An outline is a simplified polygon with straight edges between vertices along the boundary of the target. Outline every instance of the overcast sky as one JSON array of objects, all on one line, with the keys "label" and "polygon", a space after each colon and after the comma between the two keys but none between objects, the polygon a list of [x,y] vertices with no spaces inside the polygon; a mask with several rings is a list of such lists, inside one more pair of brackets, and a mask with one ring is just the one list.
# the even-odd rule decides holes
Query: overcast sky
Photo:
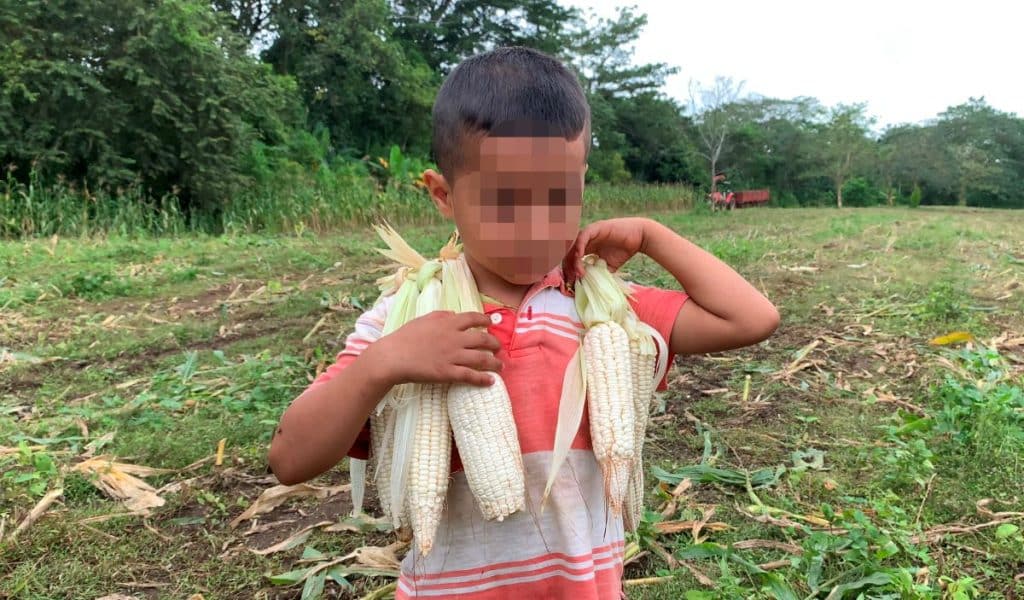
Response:
[{"label": "overcast sky", "polygon": [[878,125],[922,121],[972,97],[984,96],[994,108],[1024,116],[1024,4],[1018,0],[919,1],[893,0],[826,1],[794,0],[717,0],[700,2],[689,0],[562,0],[563,4],[595,9],[600,16],[613,17],[616,5],[634,5],[648,16],[648,24],[636,44],[635,62],[665,62],[680,68],[679,73],[668,80],[663,91],[680,100],[687,100],[689,79],[710,83],[717,74],[747,81],[745,90],[772,97],[814,96],[828,106],[841,102],[868,102],[868,112],[878,118]]}]

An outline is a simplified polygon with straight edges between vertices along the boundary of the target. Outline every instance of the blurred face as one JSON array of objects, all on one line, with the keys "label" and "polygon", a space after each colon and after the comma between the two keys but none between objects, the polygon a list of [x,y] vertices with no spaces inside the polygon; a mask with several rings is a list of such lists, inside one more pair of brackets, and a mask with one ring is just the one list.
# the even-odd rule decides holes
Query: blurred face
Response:
[{"label": "blurred face", "polygon": [[586,168],[583,135],[571,142],[559,137],[488,137],[467,139],[466,162],[451,189],[449,204],[450,215],[455,221],[467,255],[496,275],[512,284],[527,285],[538,281],[559,264],[575,239],[580,225],[584,175]]}]

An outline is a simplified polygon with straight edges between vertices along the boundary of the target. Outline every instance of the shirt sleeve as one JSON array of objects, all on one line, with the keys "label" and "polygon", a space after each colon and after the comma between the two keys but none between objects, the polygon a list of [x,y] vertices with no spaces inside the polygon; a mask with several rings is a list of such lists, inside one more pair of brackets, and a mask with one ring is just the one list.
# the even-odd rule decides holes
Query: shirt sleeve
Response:
[{"label": "shirt sleeve", "polygon": [[[337,354],[335,362],[317,377],[309,387],[312,388],[325,383],[336,377],[338,373],[350,366],[367,347],[381,337],[388,309],[394,300],[394,295],[379,300],[372,308],[359,316],[356,321],[352,332],[347,336],[344,348]],[[370,448],[370,427],[368,419],[347,454],[351,458],[367,460],[369,456]]]},{"label": "shirt sleeve", "polygon": [[[678,313],[689,298],[688,294],[679,290],[670,290],[630,283],[632,294],[630,298],[630,303],[638,318],[649,325],[659,333],[667,344],[671,344],[671,336]],[[665,375],[656,387],[656,391],[663,391],[667,388],[668,368]],[[669,368],[673,363],[675,355],[669,351],[668,358]]]}]

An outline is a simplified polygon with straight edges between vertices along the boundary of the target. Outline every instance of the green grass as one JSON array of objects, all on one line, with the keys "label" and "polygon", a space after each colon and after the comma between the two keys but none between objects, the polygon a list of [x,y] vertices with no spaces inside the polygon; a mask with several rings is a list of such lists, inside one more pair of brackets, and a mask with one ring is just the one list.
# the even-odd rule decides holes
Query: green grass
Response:
[{"label": "green grass", "polygon": [[[666,578],[628,588],[630,598],[806,598],[824,598],[840,585],[862,582],[844,598],[1013,598],[1024,594],[1024,539],[1012,527],[982,526],[996,519],[1023,528],[1024,435],[1023,348],[934,347],[927,340],[952,331],[969,331],[983,341],[1024,337],[1024,213],[922,209],[751,209],[726,213],[674,210],[649,214],[724,259],[780,306],[784,321],[777,334],[761,345],[713,356],[679,358],[648,436],[648,521],[633,542],[648,553],[626,567],[627,579]],[[0,517],[8,534],[46,491],[63,486],[63,498],[15,542],[0,542],[0,596],[16,598],[94,598],[116,592],[154,598],[246,598],[299,597],[299,588],[274,587],[266,576],[297,569],[305,546],[338,557],[363,544],[388,544],[387,533],[317,533],[291,550],[261,557],[243,549],[268,546],[318,518],[338,519],[347,507],[347,493],[328,505],[308,500],[287,503],[260,522],[297,521],[251,538],[227,525],[266,488],[266,447],[281,412],[316,372],[329,364],[357,314],[376,297],[375,281],[385,264],[367,227],[353,226],[317,234],[293,227],[284,234],[183,235],[179,237],[64,237],[0,242],[0,347],[15,353],[0,369],[0,448]],[[146,478],[155,487],[194,477],[149,518],[108,517],[123,510],[82,476],[67,470],[88,447],[132,464],[178,469],[211,455],[226,438],[225,464]],[[588,218],[689,206],[688,194],[667,188],[624,192],[595,188]],[[651,468],[701,474],[668,516],[657,516],[672,486],[660,487]],[[656,534],[655,521],[699,519],[713,507],[725,530],[705,528],[698,543],[689,532]],[[450,231],[442,222],[426,221],[401,231],[419,249],[439,248]],[[640,282],[677,287],[651,260],[639,256],[625,269]],[[387,578],[351,575],[354,592],[326,584],[343,597],[357,596],[389,582]],[[347,481],[346,462],[314,482],[323,485]],[[966,528],[937,539],[920,537],[947,524]],[[756,473],[768,485],[746,489],[744,473]],[[744,540],[768,540],[773,546],[728,549]],[[805,519],[827,519],[842,532],[815,527]],[[809,364],[784,378],[778,374],[800,360]],[[756,511],[769,512],[775,522],[757,522]],[[662,548],[681,564],[670,564],[656,552]],[[750,375],[750,395],[743,399],[745,376]],[[715,582],[703,586],[695,571]]]}]

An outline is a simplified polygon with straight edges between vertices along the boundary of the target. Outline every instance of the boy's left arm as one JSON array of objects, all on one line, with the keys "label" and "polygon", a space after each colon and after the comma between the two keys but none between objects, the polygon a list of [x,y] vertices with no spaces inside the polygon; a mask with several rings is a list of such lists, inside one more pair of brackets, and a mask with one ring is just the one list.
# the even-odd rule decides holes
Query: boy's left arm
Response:
[{"label": "boy's left arm", "polygon": [[674,325],[670,345],[672,352],[678,354],[692,354],[722,351],[752,345],[769,337],[779,325],[780,317],[778,310],[767,298],[735,271],[719,259],[657,222],[650,221],[645,224],[644,245],[640,250],[672,274],[690,297],[679,312]]},{"label": "boy's left arm", "polygon": [[582,266],[579,260],[584,254],[595,253],[605,258],[611,269],[616,269],[637,252],[644,253],[672,274],[690,297],[677,315],[669,342],[672,354],[693,354],[715,352],[748,346],[766,339],[778,326],[780,318],[777,308],[745,279],[716,257],[680,236],[664,225],[647,218],[629,218],[595,222],[582,230],[567,258],[566,266],[574,273]]}]

